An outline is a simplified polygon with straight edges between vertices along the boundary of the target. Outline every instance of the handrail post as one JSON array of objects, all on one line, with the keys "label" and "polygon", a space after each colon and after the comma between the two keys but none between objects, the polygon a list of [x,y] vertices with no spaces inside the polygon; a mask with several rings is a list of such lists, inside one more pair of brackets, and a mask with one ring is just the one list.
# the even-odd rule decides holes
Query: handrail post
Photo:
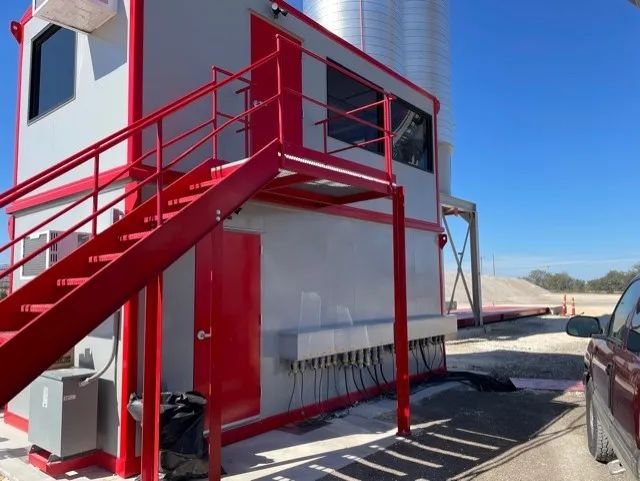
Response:
[{"label": "handrail post", "polygon": [[[214,66],[212,69],[212,74],[213,78],[214,88],[212,92],[212,112],[213,110],[212,124],[213,132],[215,132],[217,128],[218,101],[217,98],[217,89],[214,87],[217,83],[217,68]],[[212,139],[212,143],[213,157],[216,161],[218,158],[218,147],[217,136],[213,134]]]},{"label": "handrail post", "polygon": [[93,186],[92,213],[93,214],[91,236],[94,237],[97,235],[97,217],[98,204],[99,182],[99,160],[100,154],[96,153],[94,160],[93,182]]},{"label": "handrail post", "polygon": [[[249,130],[250,120],[250,115],[247,115],[244,117],[245,121],[244,127],[245,129],[244,133],[245,135],[245,157],[248,158],[250,154],[250,140],[249,136],[250,134]],[[244,110],[246,113],[249,109],[249,105],[250,97],[249,99],[250,92],[250,88],[243,91],[244,98]]]},{"label": "handrail post", "polygon": [[323,125],[323,137],[324,153],[327,154],[328,152],[328,129],[327,125],[329,123],[325,122],[321,125]]},{"label": "handrail post", "polygon": [[156,181],[157,187],[156,201],[157,211],[157,226],[160,226],[163,222],[163,200],[162,196],[163,188],[163,181],[162,177],[163,169],[163,129],[162,118],[158,120],[156,127],[157,136],[156,157],[156,167],[157,177]]},{"label": "handrail post", "polygon": [[383,108],[384,116],[385,154],[385,165],[388,178],[391,184],[393,177],[393,159],[392,136],[391,113],[391,102],[389,94],[385,92]]},{"label": "handrail post", "polygon": [[278,107],[278,128],[279,126],[278,134],[281,145],[284,144],[284,114],[283,95],[281,55],[282,55],[282,45],[281,34],[276,34],[276,47],[277,83]]}]

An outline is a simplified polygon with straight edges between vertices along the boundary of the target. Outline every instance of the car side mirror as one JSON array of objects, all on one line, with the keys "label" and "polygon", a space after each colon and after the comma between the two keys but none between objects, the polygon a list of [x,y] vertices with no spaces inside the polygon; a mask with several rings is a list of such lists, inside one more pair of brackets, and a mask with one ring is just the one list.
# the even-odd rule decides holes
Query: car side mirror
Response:
[{"label": "car side mirror", "polygon": [[569,319],[566,326],[566,333],[569,335],[574,337],[589,338],[594,335],[602,333],[602,329],[598,318],[589,316],[575,316]]}]

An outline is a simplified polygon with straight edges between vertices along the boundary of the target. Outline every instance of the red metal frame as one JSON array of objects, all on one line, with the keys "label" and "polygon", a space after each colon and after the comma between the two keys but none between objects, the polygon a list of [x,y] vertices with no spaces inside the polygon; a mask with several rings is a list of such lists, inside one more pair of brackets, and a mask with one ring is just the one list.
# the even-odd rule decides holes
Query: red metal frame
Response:
[{"label": "red metal frame", "polygon": [[[348,112],[342,112],[283,85],[280,61],[283,42],[287,42],[307,56],[327,64],[326,60],[283,36],[276,35],[277,50],[272,54],[219,82],[215,69],[213,81],[141,119],[141,67],[131,66],[130,125],[55,165],[0,194],[0,208],[18,201],[59,176],[91,161],[94,167],[90,192],[41,224],[18,237],[13,236],[0,252],[12,247],[28,235],[87,200],[91,200],[93,210],[90,215],[57,238],[57,242],[85,224],[90,222],[92,234],[96,241],[102,236],[97,231],[97,216],[124,199],[129,210],[138,205],[141,187],[155,180],[157,194],[153,200],[142,205],[147,218],[156,218],[151,231],[138,234],[126,234],[127,239],[154,238],[150,244],[160,248],[159,240],[166,238],[163,213],[165,191],[163,177],[175,165],[210,139],[213,140],[213,161],[218,160],[215,138],[220,131],[235,122],[244,123],[245,149],[248,145],[249,115],[274,101],[278,104],[278,139],[257,154],[264,162],[269,156],[281,166],[293,170],[302,168],[299,163],[284,156],[291,152],[304,152],[301,147],[284,144],[284,95],[294,95],[358,122],[367,123]],[[409,435],[408,374],[408,347],[407,334],[404,195],[402,187],[394,188],[390,110],[391,94],[384,91],[384,128],[374,126],[383,133],[379,140],[385,143],[385,170],[368,169],[351,162],[326,154],[306,151],[307,157],[322,159],[322,163],[335,169],[311,168],[305,164],[303,175],[320,178],[332,177],[336,180],[393,198],[394,206],[393,217],[396,315],[395,330],[396,345],[400,347],[396,362],[398,385],[398,418],[399,434]],[[216,93],[221,88],[243,78],[245,74],[273,60],[277,63],[278,93],[259,105],[245,109],[241,114],[233,116],[218,111]],[[161,287],[156,284],[155,288],[147,291],[147,317],[145,333],[145,397],[154,399],[156,406],[147,410],[149,420],[157,408],[159,389],[161,322]],[[164,118],[208,94],[212,94],[213,113],[211,119],[168,141],[163,140],[162,125]],[[128,186],[124,195],[98,209],[98,194],[117,179],[131,174],[133,168],[144,166],[143,161],[155,154],[155,172],[134,186]],[[42,335],[43,326],[36,321],[46,317],[62,317],[72,304],[80,300],[72,292],[47,308],[30,308],[21,312],[37,313],[21,330],[27,333]],[[100,177],[100,158],[102,153],[126,140],[129,151],[128,164],[108,180]],[[157,475],[157,450],[148,448],[158,441],[157,423],[147,422],[143,434],[143,480]],[[213,130],[185,152],[163,166],[163,149],[211,124]],[[135,378],[135,366],[130,363],[136,352],[132,337],[135,326],[134,297],[128,305],[126,354],[127,378],[123,380],[123,386],[131,387]],[[114,284],[121,271],[109,265],[85,283],[95,288]],[[211,474],[219,472],[219,427],[213,426],[210,442]],[[333,203],[330,197],[321,198],[288,191],[289,187],[278,186],[278,192],[265,193],[315,202]],[[146,128],[156,128],[156,147],[143,155],[141,151],[141,135]],[[132,447],[130,432],[132,423],[123,415],[123,436],[127,441],[120,451],[121,456],[128,460]],[[139,7],[136,23],[136,40],[130,48],[139,55],[142,41],[142,2],[135,0]],[[22,288],[0,304],[12,310],[23,303],[26,295]],[[108,312],[116,296],[107,297],[97,306],[79,306],[86,315],[91,310]],[[52,241],[3,272],[0,277],[8,275],[52,245]],[[62,273],[65,262],[60,262],[41,276],[47,282]],[[54,359],[55,347],[42,350],[39,359],[44,365]],[[216,401],[209,404],[210,420],[220,419],[220,406]],[[246,175],[252,172],[256,183],[272,174],[246,167]],[[11,339],[0,350],[13,355],[19,345]],[[70,330],[68,343],[80,338],[80,327]],[[215,399],[215,369],[211,369],[211,399]],[[136,256],[134,246],[121,255],[122,261]],[[143,279],[140,273],[124,284],[130,287]],[[35,362],[19,379],[36,374]],[[83,251],[91,252],[101,243],[89,242]],[[214,340],[219,336],[212,335],[211,353],[219,353]],[[122,221],[120,228],[111,231],[123,231],[133,223]],[[14,378],[7,392],[14,392],[19,383]],[[246,107],[249,89],[245,88],[235,92],[244,94]],[[4,329],[19,321],[12,319],[2,323]],[[344,74],[364,83],[362,79],[345,70]],[[218,127],[218,115],[228,119]],[[56,325],[45,327],[53,335]],[[171,258],[170,253],[163,253],[166,262]],[[366,197],[349,197],[350,202]],[[274,147],[279,147],[280,155],[276,157]],[[218,366],[220,360],[212,359],[214,367]],[[151,307],[156,303],[155,320]],[[322,124],[326,135],[326,121]],[[240,200],[236,198],[229,205]],[[155,339],[150,338],[153,331]]]}]

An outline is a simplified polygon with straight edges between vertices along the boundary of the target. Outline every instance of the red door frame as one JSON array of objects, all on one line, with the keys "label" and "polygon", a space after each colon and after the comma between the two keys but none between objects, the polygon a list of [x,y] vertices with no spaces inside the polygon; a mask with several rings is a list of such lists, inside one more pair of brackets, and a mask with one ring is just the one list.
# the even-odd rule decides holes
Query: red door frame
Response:
[{"label": "red door frame", "polygon": [[258,233],[225,230],[221,236],[224,255],[222,259],[222,303],[217,310],[212,308],[217,296],[212,291],[212,281],[215,270],[214,236],[210,234],[196,245],[195,262],[194,337],[194,356],[193,385],[195,390],[207,396],[209,389],[209,370],[205,366],[210,364],[210,343],[197,337],[199,332],[221,332],[222,344],[223,375],[220,386],[222,409],[222,426],[255,417],[260,414],[261,364],[261,332],[260,328],[261,300],[261,237]]},{"label": "red door frame", "polygon": [[[302,51],[287,42],[280,42],[280,54],[279,59],[275,59],[252,71],[251,76],[252,82],[250,99],[252,103],[266,101],[278,93],[278,61],[280,65],[283,88],[302,93]],[[277,50],[277,42],[276,35],[280,35],[299,45],[303,45],[300,39],[265,19],[255,14],[251,14],[251,64],[255,63]],[[255,153],[279,136],[278,108],[278,102],[273,103],[256,111],[251,118],[250,139],[251,153]],[[297,145],[303,145],[302,104],[302,98],[285,90],[282,99],[283,105],[282,140]]]}]

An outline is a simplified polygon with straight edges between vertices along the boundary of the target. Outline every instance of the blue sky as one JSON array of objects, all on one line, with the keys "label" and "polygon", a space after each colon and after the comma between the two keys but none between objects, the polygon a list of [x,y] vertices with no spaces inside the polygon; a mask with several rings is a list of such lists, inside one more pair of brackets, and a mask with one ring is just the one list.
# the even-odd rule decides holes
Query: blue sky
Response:
[{"label": "blue sky", "polygon": [[[491,258],[495,254],[497,275],[523,275],[533,268],[546,268],[588,278],[603,274],[610,269],[623,269],[640,260],[640,222],[633,215],[639,175],[640,141],[640,12],[624,0],[585,0],[578,2],[551,0],[528,2],[450,0],[451,10],[454,119],[456,126],[452,177],[454,195],[477,202],[479,209],[481,244],[485,273],[491,272]],[[11,0],[0,5],[0,25],[5,26],[0,39],[0,190],[9,188],[12,180],[15,109],[17,45],[9,31],[9,21],[19,19],[30,2]],[[464,233],[462,220],[452,219],[451,223],[460,248]],[[0,216],[0,243],[6,240],[6,216]],[[456,269],[447,247],[447,269]]]}]

